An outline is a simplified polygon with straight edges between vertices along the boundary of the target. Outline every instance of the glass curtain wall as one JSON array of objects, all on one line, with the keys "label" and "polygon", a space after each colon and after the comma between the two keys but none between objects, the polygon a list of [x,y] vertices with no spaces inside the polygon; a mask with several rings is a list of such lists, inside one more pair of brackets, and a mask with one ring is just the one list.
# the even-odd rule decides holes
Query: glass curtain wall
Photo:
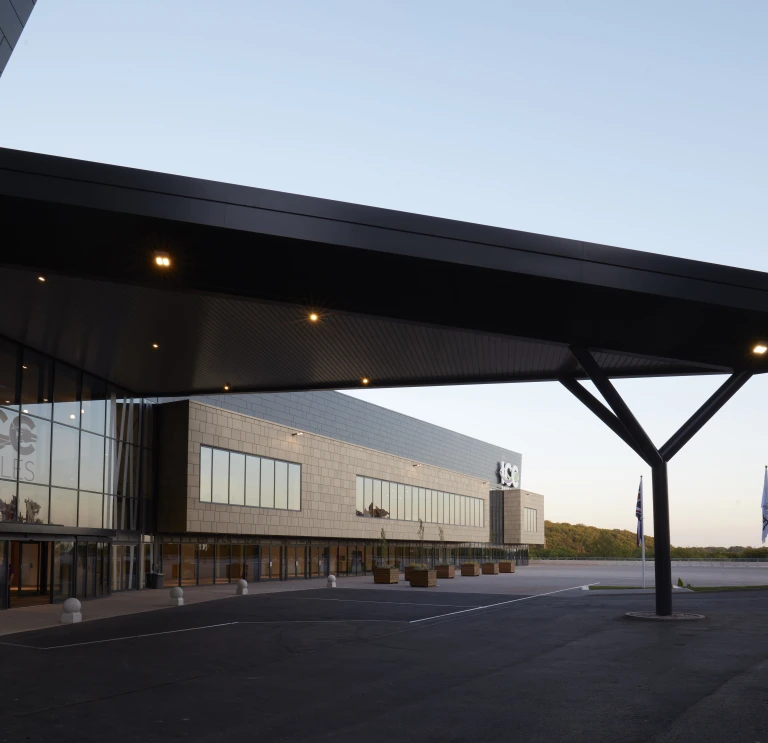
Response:
[{"label": "glass curtain wall", "polygon": [[426,523],[431,523],[485,527],[485,503],[483,499],[370,478],[357,475],[356,480],[356,515],[360,517],[380,518],[415,521],[421,519]]},{"label": "glass curtain wall", "polygon": [[0,521],[40,525],[133,531],[150,531],[148,502],[152,499],[151,455],[152,405],[87,374],[0,338]]},{"label": "glass curtain wall", "polygon": [[200,501],[213,503],[301,511],[301,464],[294,463],[203,446],[200,447]]}]

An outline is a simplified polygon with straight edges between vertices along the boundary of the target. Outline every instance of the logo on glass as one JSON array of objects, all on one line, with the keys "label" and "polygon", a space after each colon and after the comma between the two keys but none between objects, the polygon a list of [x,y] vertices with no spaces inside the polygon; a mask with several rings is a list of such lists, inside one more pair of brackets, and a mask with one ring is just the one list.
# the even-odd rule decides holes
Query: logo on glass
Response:
[{"label": "logo on glass", "polygon": [[[37,440],[37,435],[34,430],[36,425],[33,419],[25,415],[17,415],[11,422],[7,434],[0,432],[0,450],[9,445],[17,452],[25,456],[32,454],[35,450],[35,444]],[[0,408],[0,424],[5,424],[8,420],[8,415]]]},{"label": "logo on glass", "polygon": [[519,468],[511,463],[500,462],[500,466],[498,472],[501,484],[509,487],[518,488],[520,483]]}]

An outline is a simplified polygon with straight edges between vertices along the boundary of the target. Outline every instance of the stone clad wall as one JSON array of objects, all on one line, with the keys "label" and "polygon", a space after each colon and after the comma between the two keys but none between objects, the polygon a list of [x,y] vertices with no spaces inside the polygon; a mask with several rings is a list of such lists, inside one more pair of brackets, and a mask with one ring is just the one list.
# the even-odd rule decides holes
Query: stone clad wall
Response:
[{"label": "stone clad wall", "polygon": [[[504,499],[504,544],[544,544],[544,496],[520,489],[503,491]],[[525,530],[524,507],[537,509],[537,531],[532,533]]]},{"label": "stone clad wall", "polygon": [[[292,436],[296,429],[189,400],[189,424],[186,517],[187,532],[208,534],[261,535],[376,539],[384,527],[388,539],[413,540],[417,538],[418,522],[357,517],[355,513],[356,474],[480,498],[485,501],[485,527],[443,525],[446,541],[488,541],[488,483],[480,479],[426,464],[416,468],[411,460],[307,432],[300,436]],[[199,502],[199,461],[201,444],[299,463],[302,467],[301,512]],[[438,540],[438,524],[426,523],[425,540]]]}]

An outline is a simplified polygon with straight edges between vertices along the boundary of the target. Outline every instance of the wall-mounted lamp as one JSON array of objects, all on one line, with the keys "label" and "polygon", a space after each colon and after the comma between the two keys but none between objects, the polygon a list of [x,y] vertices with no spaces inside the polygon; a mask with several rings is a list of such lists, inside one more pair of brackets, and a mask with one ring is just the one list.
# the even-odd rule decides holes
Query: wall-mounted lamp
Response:
[{"label": "wall-mounted lamp", "polygon": [[415,463],[414,462],[413,467],[420,467],[423,465],[419,463]]},{"label": "wall-mounted lamp", "polygon": [[302,436],[304,435],[303,432],[295,432],[291,434],[291,435],[295,437],[298,436]]}]

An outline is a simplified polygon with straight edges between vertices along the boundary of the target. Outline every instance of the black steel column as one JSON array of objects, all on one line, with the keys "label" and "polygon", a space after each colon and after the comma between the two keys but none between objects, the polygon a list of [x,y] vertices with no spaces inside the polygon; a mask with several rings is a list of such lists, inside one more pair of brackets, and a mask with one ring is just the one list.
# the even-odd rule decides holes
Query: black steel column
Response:
[{"label": "black steel column", "polygon": [[652,466],[652,477],[654,536],[655,594],[657,615],[668,616],[672,614],[672,580],[670,534],[667,464],[661,460]]}]

